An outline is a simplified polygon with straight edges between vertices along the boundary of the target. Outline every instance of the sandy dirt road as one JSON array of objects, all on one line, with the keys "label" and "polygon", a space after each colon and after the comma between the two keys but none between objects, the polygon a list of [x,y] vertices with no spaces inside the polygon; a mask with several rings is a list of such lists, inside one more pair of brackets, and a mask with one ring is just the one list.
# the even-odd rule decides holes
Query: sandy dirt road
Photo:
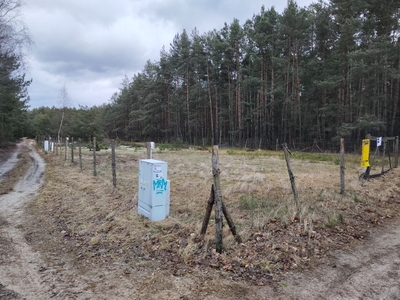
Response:
[{"label": "sandy dirt road", "polygon": [[25,140],[18,145],[16,150],[7,161],[0,165],[0,174],[3,176],[15,166],[18,161],[18,155],[24,146],[30,149],[29,153],[32,163],[28,171],[15,187],[13,191],[0,197],[0,223],[1,227],[0,266],[0,299],[8,299],[31,298],[32,296],[45,299],[44,288],[41,283],[38,270],[41,261],[39,254],[31,251],[20,228],[23,220],[23,212],[22,208],[25,203],[33,198],[43,182],[43,177],[45,166],[44,162],[40,156],[33,149],[32,141]]},{"label": "sandy dirt road", "polygon": [[[28,216],[24,215],[24,205],[33,200],[44,181],[45,163],[41,156],[36,152],[33,141],[29,140],[25,140],[17,146],[15,151],[7,161],[3,162],[0,166],[0,173],[7,177],[7,172],[13,168],[18,162],[18,157],[21,151],[27,151],[31,160],[29,169],[14,187],[12,191],[0,196],[0,299],[51,299],[58,295],[58,299],[75,299],[76,297],[72,295],[74,291],[74,285],[71,289],[72,293],[65,293],[65,287],[71,285],[65,283],[59,275],[55,276],[54,272],[44,261],[38,252],[33,251],[24,233],[25,220]],[[77,294],[82,294],[81,290]]]},{"label": "sandy dirt road", "polygon": [[396,299],[400,299],[400,222],[398,221],[384,229],[379,229],[375,231],[370,239],[363,245],[351,251],[335,251],[330,258],[324,261],[314,270],[306,274],[302,273],[292,274],[288,276],[281,286],[282,299]]},{"label": "sandy dirt road", "polygon": [[[4,163],[0,165],[0,176],[7,176],[7,172],[17,163],[19,154],[22,149],[28,149],[31,162],[30,167],[11,192],[0,196],[0,299],[10,300],[16,299],[161,299],[161,294],[150,294],[140,289],[133,279],[141,276],[137,274],[129,279],[121,276],[122,271],[118,265],[100,269],[94,266],[90,272],[81,275],[78,269],[72,267],[67,258],[55,253],[53,257],[43,257],[30,246],[32,242],[26,234],[25,221],[29,216],[24,211],[24,205],[34,199],[44,181],[45,163],[36,151],[32,141],[24,140],[16,149],[14,154]],[[198,297],[196,291],[203,288],[201,284],[195,284],[204,281],[201,277],[185,278],[172,278],[170,290],[164,290],[162,299],[319,299],[400,299],[400,221],[394,221],[390,226],[375,230],[370,237],[354,249],[343,251],[336,251],[319,263],[316,268],[305,273],[289,273],[286,278],[275,286],[260,287],[249,286],[237,297],[227,296],[222,289],[215,291],[204,297]],[[232,286],[232,282],[226,282],[226,287]],[[222,279],[218,286],[224,286]]]}]

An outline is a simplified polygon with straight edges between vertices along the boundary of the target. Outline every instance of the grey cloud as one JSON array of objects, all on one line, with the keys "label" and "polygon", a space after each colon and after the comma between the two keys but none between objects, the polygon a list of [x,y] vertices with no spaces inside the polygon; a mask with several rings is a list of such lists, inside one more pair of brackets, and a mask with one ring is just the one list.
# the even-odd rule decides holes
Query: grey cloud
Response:
[{"label": "grey cloud", "polygon": [[221,29],[226,21],[229,25],[236,17],[242,25],[247,19],[251,19],[254,14],[259,13],[263,4],[267,9],[268,8],[277,4],[283,6],[283,1],[279,2],[269,0],[265,1],[261,0],[244,1],[238,0],[221,0],[219,1],[211,0],[189,1],[175,0],[164,1],[153,7],[150,13],[156,19],[164,18],[178,25],[181,29],[185,29],[189,32],[196,27],[201,33],[203,33],[215,29]]},{"label": "grey cloud", "polygon": [[[142,70],[147,60],[158,60],[160,51],[163,45],[167,48],[173,40],[174,35],[186,29],[189,34],[196,27],[201,34],[214,29],[222,29],[224,22],[230,23],[236,17],[242,24],[260,10],[263,3],[267,9],[273,5],[281,12],[287,1],[257,0],[138,0],[28,0],[22,12],[25,22],[29,27],[36,45],[31,52],[32,69],[30,73],[34,80],[29,89],[32,107],[43,105],[55,105],[60,86],[65,83],[69,86],[75,104],[98,105],[108,101],[113,92],[117,91],[124,76],[132,77],[136,73]],[[312,0],[299,0],[299,6],[309,5]]]},{"label": "grey cloud", "polygon": [[111,24],[123,16],[129,15],[131,9],[125,9],[130,6],[130,0],[124,0],[103,1],[93,0],[64,0],[60,1],[48,0],[29,0],[26,4],[27,9],[33,10],[46,11],[52,14],[59,12],[63,14],[70,14],[75,19],[81,23],[85,24],[90,23],[97,23],[105,25]]},{"label": "grey cloud", "polygon": [[37,60],[42,61],[48,72],[66,75],[68,76],[77,77],[87,74],[87,71],[104,75],[114,75],[121,71],[119,70],[132,69],[141,70],[143,59],[141,49],[127,48],[119,48],[108,50],[106,44],[100,51],[94,52],[89,49],[85,49],[81,44],[75,44],[66,46],[61,44],[56,44],[41,50],[37,52]]}]

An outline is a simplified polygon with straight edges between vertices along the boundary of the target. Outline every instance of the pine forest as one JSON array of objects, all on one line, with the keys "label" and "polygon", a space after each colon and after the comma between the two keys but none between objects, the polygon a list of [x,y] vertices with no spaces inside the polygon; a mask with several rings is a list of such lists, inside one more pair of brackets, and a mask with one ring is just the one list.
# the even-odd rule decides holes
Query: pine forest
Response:
[{"label": "pine forest", "polygon": [[202,34],[196,29],[177,33],[169,46],[161,49],[158,61],[147,61],[141,72],[123,80],[119,90],[112,95],[108,103],[98,107],[60,108],[41,107],[28,111],[26,115],[26,130],[29,135],[57,135],[62,111],[66,116],[62,134],[88,139],[93,135],[129,141],[153,141],[157,143],[179,143],[193,145],[208,145],[215,144],[238,147],[274,149],[276,144],[284,142],[296,149],[305,149],[317,141],[321,148],[328,150],[342,137],[359,146],[366,134],[381,136],[399,136],[400,54],[400,0],[332,0],[328,2],[320,1],[302,9],[292,0],[281,14],[273,8],[260,7],[260,11],[242,23],[236,19],[220,28]]}]

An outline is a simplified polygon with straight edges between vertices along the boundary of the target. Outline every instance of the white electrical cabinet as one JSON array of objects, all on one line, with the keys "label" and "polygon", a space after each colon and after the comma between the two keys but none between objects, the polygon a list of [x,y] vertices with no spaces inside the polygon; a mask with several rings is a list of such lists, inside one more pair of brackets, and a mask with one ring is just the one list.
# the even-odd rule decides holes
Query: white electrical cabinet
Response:
[{"label": "white electrical cabinet", "polygon": [[139,180],[138,203],[138,213],[147,217],[153,221],[159,221],[164,219],[169,215],[170,197],[170,182],[167,178],[168,165],[167,162],[151,159],[144,159],[139,161]]},{"label": "white electrical cabinet", "polygon": [[49,142],[50,141],[46,140],[44,142],[44,151],[47,152],[49,151]]}]

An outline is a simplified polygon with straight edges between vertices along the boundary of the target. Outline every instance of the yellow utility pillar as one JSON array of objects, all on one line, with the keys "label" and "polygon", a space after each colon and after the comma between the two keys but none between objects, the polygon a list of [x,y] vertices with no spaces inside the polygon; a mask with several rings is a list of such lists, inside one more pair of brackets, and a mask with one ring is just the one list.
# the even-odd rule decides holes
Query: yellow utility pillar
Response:
[{"label": "yellow utility pillar", "polygon": [[370,139],[363,139],[362,142],[362,148],[361,163],[361,167],[369,167],[370,165],[369,161],[370,151]]}]

